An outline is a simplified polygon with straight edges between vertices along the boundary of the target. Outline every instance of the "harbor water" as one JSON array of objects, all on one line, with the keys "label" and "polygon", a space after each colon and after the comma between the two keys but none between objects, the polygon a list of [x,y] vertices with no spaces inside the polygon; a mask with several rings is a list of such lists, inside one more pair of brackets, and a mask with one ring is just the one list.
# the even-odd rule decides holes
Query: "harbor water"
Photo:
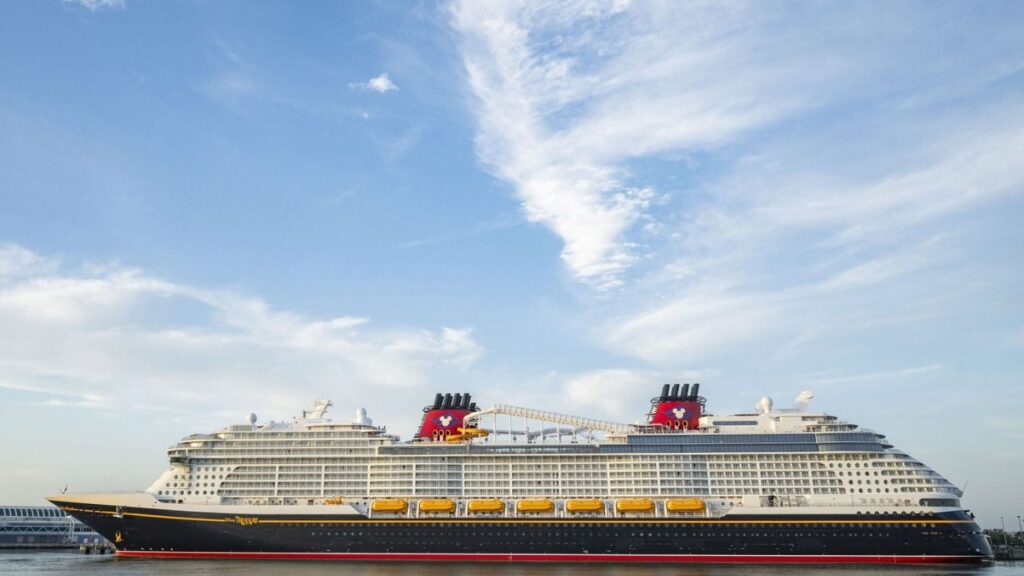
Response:
[{"label": "harbor water", "polygon": [[608,576],[618,575],[645,576],[877,576],[894,574],[900,576],[1024,576],[1024,563],[1008,564],[1001,563],[989,566],[852,566],[798,565],[681,565],[675,564],[625,565],[403,563],[369,563],[302,561],[166,560],[119,558],[107,555],[86,555],[70,550],[54,551],[0,551],[0,576],[77,576],[82,575],[125,576],[167,576],[185,574],[192,576],[252,576],[286,574],[298,576]]}]

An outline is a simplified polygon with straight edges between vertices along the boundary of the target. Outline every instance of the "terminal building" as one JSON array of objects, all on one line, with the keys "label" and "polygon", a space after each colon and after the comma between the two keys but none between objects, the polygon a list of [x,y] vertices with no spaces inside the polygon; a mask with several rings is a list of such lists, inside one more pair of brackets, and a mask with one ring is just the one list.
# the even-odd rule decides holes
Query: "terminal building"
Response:
[{"label": "terminal building", "polygon": [[106,542],[102,537],[86,525],[54,506],[0,506],[0,548],[76,548],[82,546],[96,546]]}]

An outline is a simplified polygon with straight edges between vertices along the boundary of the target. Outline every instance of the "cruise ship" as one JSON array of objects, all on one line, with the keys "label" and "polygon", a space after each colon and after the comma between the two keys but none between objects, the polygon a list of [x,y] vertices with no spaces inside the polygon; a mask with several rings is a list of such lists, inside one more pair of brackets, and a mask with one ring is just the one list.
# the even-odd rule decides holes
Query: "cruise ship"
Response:
[{"label": "cruise ship", "polygon": [[961,502],[962,491],[926,465],[889,444],[883,435],[810,408],[813,393],[803,392],[791,408],[778,409],[767,396],[749,414],[710,415],[699,384],[665,384],[653,399],[645,418],[632,424],[500,404],[481,409],[468,393],[438,394],[424,409],[416,436],[406,442],[373,423],[362,408],[349,423],[328,418],[329,401],[319,401],[291,421],[260,424],[255,417],[212,433],[189,435],[168,450],[170,466],[146,491],[132,493],[60,494],[48,499],[113,542],[119,556],[427,561],[839,563],[983,563],[992,557],[990,544]]}]

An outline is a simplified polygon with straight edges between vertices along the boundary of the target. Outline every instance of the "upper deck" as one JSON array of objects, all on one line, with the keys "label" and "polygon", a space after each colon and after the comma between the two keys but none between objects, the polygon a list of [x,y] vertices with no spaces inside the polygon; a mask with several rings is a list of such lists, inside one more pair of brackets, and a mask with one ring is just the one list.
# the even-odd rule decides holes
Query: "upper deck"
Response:
[{"label": "upper deck", "polygon": [[959,490],[932,470],[894,448],[881,435],[826,414],[808,410],[806,404],[781,411],[762,399],[757,413],[718,416],[703,413],[704,398],[670,392],[654,399],[647,422],[627,424],[504,405],[481,409],[464,397],[439,398],[426,407],[418,436],[405,442],[372,423],[362,410],[352,422],[332,422],[326,415],[326,401],[290,422],[233,425],[211,434],[191,434],[169,450],[171,468],[148,490],[163,500],[216,502],[319,501],[335,497],[608,497],[707,496],[735,502],[754,496],[807,504],[916,505],[919,499],[959,497]]}]

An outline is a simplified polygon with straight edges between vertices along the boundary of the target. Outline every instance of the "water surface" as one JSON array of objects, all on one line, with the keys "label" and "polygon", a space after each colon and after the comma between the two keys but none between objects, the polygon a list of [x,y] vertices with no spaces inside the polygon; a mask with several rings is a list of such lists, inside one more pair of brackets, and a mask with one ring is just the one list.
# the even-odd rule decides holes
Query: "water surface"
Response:
[{"label": "water surface", "polygon": [[86,555],[73,551],[0,552],[0,575],[53,576],[89,575],[118,576],[255,576],[285,574],[299,576],[609,576],[852,576],[879,576],[892,574],[899,576],[1024,576],[1024,563],[1005,564],[983,567],[959,566],[923,566],[747,565],[678,565],[541,564],[381,563],[324,561],[214,560],[118,558],[111,556]]}]

